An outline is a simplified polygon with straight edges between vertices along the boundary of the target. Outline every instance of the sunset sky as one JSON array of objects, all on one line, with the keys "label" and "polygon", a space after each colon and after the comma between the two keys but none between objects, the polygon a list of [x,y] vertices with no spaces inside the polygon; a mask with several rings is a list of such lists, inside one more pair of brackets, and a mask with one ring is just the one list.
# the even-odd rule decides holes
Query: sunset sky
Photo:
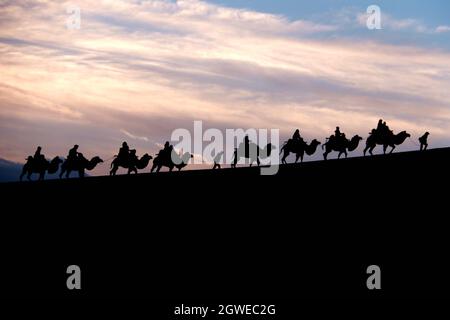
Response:
[{"label": "sunset sky", "polygon": [[[68,149],[76,143],[87,157],[98,155],[106,160],[115,154],[124,139],[141,154],[147,152],[153,155],[177,128],[192,129],[194,120],[203,120],[205,128],[278,128],[284,140],[298,127],[307,141],[316,138],[322,141],[339,125],[348,136],[359,134],[365,137],[382,117],[395,132],[407,129],[415,140],[429,130],[431,147],[450,146],[450,2],[446,0],[413,1],[269,0],[166,1],[110,0],[36,1],[0,0],[0,158],[21,162],[40,144],[47,157],[66,156]],[[380,6],[382,14],[382,30],[368,30],[366,10],[371,3]],[[65,11],[71,4],[81,8],[81,29],[68,29],[66,23],[71,14]],[[415,145],[408,141],[399,150],[415,149]],[[96,172],[105,173],[104,166]]]}]

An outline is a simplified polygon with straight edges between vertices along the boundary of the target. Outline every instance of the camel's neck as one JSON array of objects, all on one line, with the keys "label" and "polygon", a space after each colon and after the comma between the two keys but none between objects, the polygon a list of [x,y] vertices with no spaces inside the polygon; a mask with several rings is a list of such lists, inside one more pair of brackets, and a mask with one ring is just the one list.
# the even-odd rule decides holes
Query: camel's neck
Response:
[{"label": "camel's neck", "polygon": [[90,161],[88,161],[86,165],[86,169],[89,170],[91,170],[95,168],[97,164],[98,163],[92,160]]},{"label": "camel's neck", "polygon": [[137,168],[139,169],[143,169],[143,168],[147,167],[148,164],[150,160],[147,156],[147,158],[141,158],[138,162]]},{"label": "camel's neck", "polygon": [[311,155],[315,153],[317,148],[317,145],[307,145],[305,149],[305,152],[308,154],[306,155]]},{"label": "camel's neck", "polygon": [[48,173],[51,174],[52,174],[58,171],[59,167],[59,163],[55,162],[51,162],[48,167]]},{"label": "camel's neck", "polygon": [[396,143],[398,144],[402,144],[406,139],[407,138],[406,135],[400,134],[396,136],[396,141],[397,139]]},{"label": "camel's neck", "polygon": [[353,151],[354,150],[358,147],[359,143],[359,140],[353,139],[349,142],[348,147],[349,151]]}]

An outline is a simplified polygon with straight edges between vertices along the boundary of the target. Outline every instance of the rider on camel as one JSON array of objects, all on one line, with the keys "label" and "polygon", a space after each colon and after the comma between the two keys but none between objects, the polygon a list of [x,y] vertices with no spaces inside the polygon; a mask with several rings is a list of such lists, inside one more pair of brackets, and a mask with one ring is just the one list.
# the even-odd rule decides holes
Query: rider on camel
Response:
[{"label": "rider on camel", "polygon": [[157,156],[164,157],[170,157],[174,146],[170,145],[169,141],[166,141],[164,145],[164,147],[157,155]]},{"label": "rider on camel", "polygon": [[119,152],[117,158],[118,158],[122,161],[127,161],[129,157],[129,147],[127,143],[123,141],[122,146],[119,150]]},{"label": "rider on camel", "polygon": [[39,145],[36,150],[34,155],[33,160],[36,163],[38,163],[45,159],[44,155],[41,154],[41,151],[42,149]]},{"label": "rider on camel", "polygon": [[69,162],[73,162],[77,160],[79,155],[78,150],[79,146],[78,145],[74,145],[74,147],[70,149],[67,157],[67,161]]},{"label": "rider on camel", "polygon": [[131,149],[129,155],[129,159],[130,167],[133,166],[135,166],[138,161],[138,158],[136,154],[136,150],[135,149]]},{"label": "rider on camel", "polygon": [[340,132],[340,128],[337,126],[335,130],[334,135],[330,136],[329,140],[331,141],[334,140],[334,143],[338,143],[340,142],[342,137],[342,133]]},{"label": "rider on camel", "polygon": [[304,139],[301,137],[299,129],[296,129],[296,130],[293,135],[292,137],[292,141],[296,143],[298,142],[303,143],[304,143]]}]

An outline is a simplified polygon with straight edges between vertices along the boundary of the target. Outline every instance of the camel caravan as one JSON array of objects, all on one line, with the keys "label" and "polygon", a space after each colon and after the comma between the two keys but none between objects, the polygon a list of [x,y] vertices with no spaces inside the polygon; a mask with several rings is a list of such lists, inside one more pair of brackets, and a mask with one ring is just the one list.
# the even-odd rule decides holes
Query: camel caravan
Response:
[{"label": "camel caravan", "polygon": [[[38,147],[34,155],[27,157],[20,176],[20,182],[26,174],[27,179],[31,180],[32,174],[39,174],[39,180],[44,180],[46,173],[54,174],[60,170],[59,177],[69,178],[72,171],[77,172],[79,177],[83,179],[86,170],[91,171],[98,165],[104,162],[100,157],[95,156],[89,160],[78,150],[79,146],[75,145],[69,152],[67,157],[64,161],[58,156],[49,161],[41,154],[42,148]],[[136,154],[136,149],[130,149],[127,143],[123,142],[118,154],[114,156],[110,166],[110,175],[114,177],[120,167],[127,169],[128,174],[135,173],[146,168],[153,159],[152,172],[159,172],[163,166],[172,171],[175,167],[179,171],[186,166],[193,155],[188,152],[180,154],[176,153],[172,145],[167,141],[162,149],[153,157],[146,153],[140,159]],[[396,147],[412,136],[405,131],[395,134],[381,118],[376,129],[372,129],[366,141],[366,146],[363,153],[366,157],[367,150],[371,156],[377,145],[383,146],[383,153],[386,154],[388,147],[392,147],[389,153],[393,152]],[[317,139],[313,139],[309,144],[302,138],[298,129],[291,138],[280,147],[281,164],[287,164],[286,158],[291,154],[295,154],[295,163],[303,162],[305,154],[309,156],[314,155],[321,144]],[[328,155],[332,152],[338,152],[338,160],[343,154],[347,159],[348,153],[356,150],[363,138],[358,135],[353,136],[350,140],[337,126],[334,134],[327,138],[322,147],[324,160],[328,160]],[[245,136],[244,141],[234,150],[234,158],[231,164],[231,168],[236,168],[240,159],[245,158],[251,167],[255,163],[260,167],[260,158],[268,158],[275,147],[270,143],[262,148]],[[420,143],[420,151],[426,150],[428,146],[428,131],[418,139]],[[219,161],[224,152],[220,152],[215,158],[213,169],[221,168]]]}]

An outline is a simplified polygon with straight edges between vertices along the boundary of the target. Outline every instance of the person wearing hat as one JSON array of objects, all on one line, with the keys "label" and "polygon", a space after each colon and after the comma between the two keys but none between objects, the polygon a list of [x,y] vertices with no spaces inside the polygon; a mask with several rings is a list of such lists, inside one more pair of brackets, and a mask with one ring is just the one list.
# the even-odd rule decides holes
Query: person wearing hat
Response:
[{"label": "person wearing hat", "polygon": [[428,144],[427,140],[430,133],[428,132],[425,133],[425,134],[418,139],[420,143],[420,151],[424,151],[427,150]]}]

